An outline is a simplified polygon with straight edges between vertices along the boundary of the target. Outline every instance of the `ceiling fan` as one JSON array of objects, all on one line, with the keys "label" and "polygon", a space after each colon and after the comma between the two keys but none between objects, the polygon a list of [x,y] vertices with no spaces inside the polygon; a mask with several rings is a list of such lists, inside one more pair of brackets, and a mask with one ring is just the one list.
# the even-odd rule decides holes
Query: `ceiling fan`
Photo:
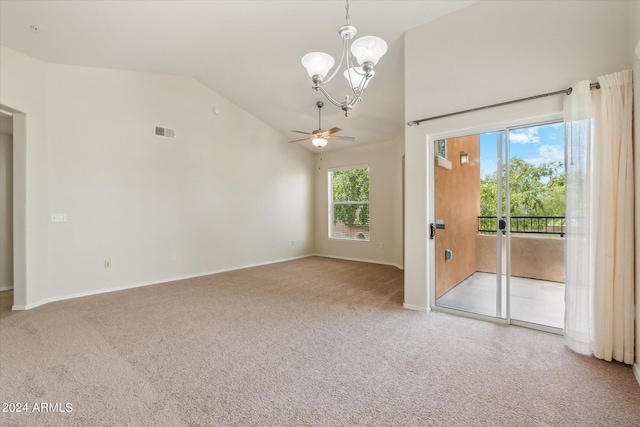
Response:
[{"label": "ceiling fan", "polygon": [[290,143],[302,141],[307,140],[312,140],[312,143],[317,147],[323,147],[327,145],[328,140],[339,140],[352,141],[356,139],[354,137],[342,136],[336,136],[332,134],[339,132],[343,129],[335,127],[331,129],[325,131],[321,129],[321,110],[324,104],[322,101],[318,101],[316,104],[318,108],[319,120],[319,124],[318,129],[311,132],[311,133],[302,131],[292,130],[291,132],[301,133],[309,136],[301,139],[290,141]]}]

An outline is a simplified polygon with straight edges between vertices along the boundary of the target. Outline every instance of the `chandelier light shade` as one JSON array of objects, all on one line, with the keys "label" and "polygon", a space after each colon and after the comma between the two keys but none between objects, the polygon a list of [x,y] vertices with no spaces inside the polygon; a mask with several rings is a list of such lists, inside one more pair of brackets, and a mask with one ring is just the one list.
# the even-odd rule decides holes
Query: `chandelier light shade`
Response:
[{"label": "chandelier light shade", "polygon": [[312,52],[305,55],[302,59],[302,63],[307,70],[310,77],[319,76],[323,79],[327,74],[330,69],[334,66],[335,62],[333,58],[329,55],[325,53],[321,52]]},{"label": "chandelier light shade", "polygon": [[[375,74],[374,67],[387,50],[387,43],[382,39],[375,36],[365,36],[353,41],[357,29],[349,24],[349,0],[346,0],[346,25],[339,28],[338,32],[343,42],[343,48],[340,61],[328,78],[327,76],[336,63],[332,56],[322,52],[311,52],[302,57],[302,63],[314,84],[313,89],[322,92],[330,102],[344,111],[346,117],[361,99],[362,93]],[[344,62],[346,69],[343,73],[349,84],[353,93],[351,99],[348,94],[342,102],[337,101],[331,97],[322,85],[331,81],[341,68]]]},{"label": "chandelier light shade", "polygon": [[373,71],[370,72],[371,76],[367,79],[365,78],[365,74],[362,67],[353,67],[346,70],[343,74],[347,80],[351,88],[356,92],[361,93],[367,86],[370,80],[375,76],[375,72]]},{"label": "chandelier light shade", "polygon": [[370,63],[375,66],[379,60],[387,51],[387,44],[383,39],[373,36],[366,36],[355,40],[351,46],[351,51],[361,66],[367,63]]}]

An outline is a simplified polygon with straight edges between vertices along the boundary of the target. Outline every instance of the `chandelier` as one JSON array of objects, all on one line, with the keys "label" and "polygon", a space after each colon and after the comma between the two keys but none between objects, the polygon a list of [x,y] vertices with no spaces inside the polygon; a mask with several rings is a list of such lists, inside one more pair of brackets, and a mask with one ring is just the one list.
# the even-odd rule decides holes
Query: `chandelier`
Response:
[{"label": "chandelier", "polygon": [[[325,78],[335,63],[334,59],[331,55],[321,52],[312,52],[303,56],[302,62],[314,84],[313,89],[322,92],[330,102],[344,111],[346,117],[361,99],[362,94],[369,82],[375,75],[374,68],[378,61],[387,51],[387,44],[383,39],[373,36],[366,36],[352,41],[357,32],[354,26],[349,25],[349,0],[346,0],[346,25],[339,28],[338,32],[343,41],[343,49],[339,64],[328,78]],[[347,66],[343,74],[352,90],[354,97],[345,96],[344,101],[338,102],[329,95],[321,84],[330,82],[341,68],[343,63]],[[360,65],[355,65],[354,59]]]}]

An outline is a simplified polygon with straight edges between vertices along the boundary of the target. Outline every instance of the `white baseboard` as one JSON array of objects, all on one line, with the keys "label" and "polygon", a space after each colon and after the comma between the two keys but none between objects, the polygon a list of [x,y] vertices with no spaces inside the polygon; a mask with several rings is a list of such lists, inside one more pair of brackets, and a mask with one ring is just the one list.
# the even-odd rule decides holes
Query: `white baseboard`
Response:
[{"label": "white baseboard", "polygon": [[[638,383],[640,386],[640,361],[637,361],[632,367],[633,372]],[[640,355],[636,355],[636,359],[638,357],[640,357]]]},{"label": "white baseboard", "polygon": [[[378,261],[346,258],[320,254],[309,254],[290,258],[245,265],[187,275],[168,278],[128,285],[114,287],[84,292],[76,293],[53,297],[41,300],[25,305],[13,305],[11,310],[18,311],[28,310],[52,302],[73,299],[82,297],[123,290],[182,280],[216,274],[277,263],[317,256],[378,264],[395,266],[396,268],[403,269],[403,267],[393,263],[387,263]],[[423,311],[430,311],[430,309],[418,307],[411,309]]]},{"label": "white baseboard", "polygon": [[28,310],[52,302],[78,298],[88,296],[147,286],[176,281],[222,273],[232,271],[255,267],[289,261],[311,257],[312,255],[304,255],[295,257],[265,262],[245,265],[205,272],[163,279],[128,285],[114,287],[84,292],[76,293],[53,297],[41,300],[25,305],[13,305],[11,310],[18,311]]},{"label": "white baseboard", "polygon": [[403,308],[411,310],[426,312],[430,312],[432,308],[428,307],[418,306],[405,303],[403,303]]},{"label": "white baseboard", "polygon": [[405,269],[401,265],[394,263],[380,261],[374,260],[354,258],[337,256],[324,254],[319,254],[317,253],[312,256],[324,257],[328,258],[345,260],[350,261],[362,262],[383,265],[388,265],[393,266],[401,270]]},{"label": "white baseboard", "polygon": [[14,289],[13,288],[13,286],[1,286],[0,288],[0,292],[2,291],[6,291]]}]

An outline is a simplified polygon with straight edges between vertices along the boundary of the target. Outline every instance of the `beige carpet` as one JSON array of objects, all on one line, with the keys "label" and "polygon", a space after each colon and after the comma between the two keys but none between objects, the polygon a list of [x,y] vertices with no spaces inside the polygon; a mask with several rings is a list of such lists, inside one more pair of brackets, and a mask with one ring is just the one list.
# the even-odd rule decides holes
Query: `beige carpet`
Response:
[{"label": "beige carpet", "polygon": [[403,272],[393,267],[315,257],[166,284],[53,303],[25,312],[14,312],[0,320],[0,354],[1,402],[41,403],[71,404],[73,412],[0,414],[0,426],[456,426],[640,426],[640,389],[629,366],[579,356],[566,349],[560,336],[435,313],[422,313],[403,309]]}]

